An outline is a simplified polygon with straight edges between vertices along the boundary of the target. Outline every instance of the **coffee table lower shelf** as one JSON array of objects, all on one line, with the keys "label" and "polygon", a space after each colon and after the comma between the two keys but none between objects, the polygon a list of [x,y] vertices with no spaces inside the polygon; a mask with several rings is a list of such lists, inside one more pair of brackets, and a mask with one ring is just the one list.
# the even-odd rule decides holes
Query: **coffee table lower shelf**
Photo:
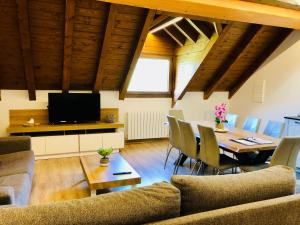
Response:
[{"label": "coffee table lower shelf", "polygon": [[[81,156],[80,160],[83,170],[91,192],[91,196],[95,196],[97,191],[97,190],[125,186],[130,185],[133,187],[141,183],[141,177],[119,153],[115,153],[110,156],[110,162],[108,166],[100,166],[100,156],[96,154],[94,155]],[[118,172],[131,172],[131,174],[121,175],[112,175]]]}]

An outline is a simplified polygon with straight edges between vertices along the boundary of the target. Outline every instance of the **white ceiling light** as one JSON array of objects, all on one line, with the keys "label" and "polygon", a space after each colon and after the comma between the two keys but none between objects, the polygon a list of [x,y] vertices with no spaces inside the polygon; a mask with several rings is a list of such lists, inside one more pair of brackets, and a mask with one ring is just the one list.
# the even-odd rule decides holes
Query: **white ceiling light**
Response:
[{"label": "white ceiling light", "polygon": [[180,21],[184,18],[182,17],[177,17],[173,19],[155,28],[149,31],[151,32],[148,32],[152,34],[167,27]]}]

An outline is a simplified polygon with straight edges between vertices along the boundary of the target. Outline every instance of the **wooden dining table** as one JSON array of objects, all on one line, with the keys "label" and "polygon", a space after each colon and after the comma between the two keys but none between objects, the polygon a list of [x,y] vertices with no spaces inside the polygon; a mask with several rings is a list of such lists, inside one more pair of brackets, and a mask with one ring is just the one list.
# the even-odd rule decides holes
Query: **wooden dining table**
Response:
[{"label": "wooden dining table", "polygon": [[[224,150],[228,151],[232,153],[236,153],[257,152],[269,150],[274,150],[278,145],[280,141],[280,139],[275,138],[259,133],[255,133],[249,132],[238,128],[234,128],[226,127],[225,128],[228,132],[222,133],[224,132],[219,132],[215,131],[216,137],[219,147],[220,147]],[[251,137],[258,138],[266,140],[273,142],[269,144],[258,144],[252,145],[250,146],[238,143],[232,140],[246,138]],[[198,124],[200,125],[214,128],[215,124],[211,122],[207,121],[186,121],[191,123],[194,132],[196,137],[200,137],[199,131],[197,126]]]}]

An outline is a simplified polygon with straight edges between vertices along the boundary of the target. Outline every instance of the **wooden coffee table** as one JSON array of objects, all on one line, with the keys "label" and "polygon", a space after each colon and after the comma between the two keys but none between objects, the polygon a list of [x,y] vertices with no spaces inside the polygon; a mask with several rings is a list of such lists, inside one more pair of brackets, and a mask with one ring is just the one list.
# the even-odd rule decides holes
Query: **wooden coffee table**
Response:
[{"label": "wooden coffee table", "polygon": [[[100,166],[100,156],[96,154],[94,155],[81,156],[80,159],[82,167],[84,172],[91,192],[91,196],[95,196],[97,190],[123,186],[129,185],[134,186],[141,183],[141,177],[129,164],[119,153],[113,153],[110,157],[110,162],[108,166]],[[121,175],[112,175],[118,172],[131,172],[131,174]]]}]

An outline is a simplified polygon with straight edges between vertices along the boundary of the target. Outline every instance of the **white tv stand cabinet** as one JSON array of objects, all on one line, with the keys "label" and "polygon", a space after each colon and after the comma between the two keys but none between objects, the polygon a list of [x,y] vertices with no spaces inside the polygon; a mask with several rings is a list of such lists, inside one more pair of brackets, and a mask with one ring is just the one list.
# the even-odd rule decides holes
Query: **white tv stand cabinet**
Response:
[{"label": "white tv stand cabinet", "polygon": [[[63,124],[53,125],[45,123],[44,115],[41,116],[41,111],[43,115],[46,111],[44,110],[29,110],[32,116],[24,115],[24,112],[28,114],[26,110],[10,110],[10,125],[7,129],[7,131],[10,135],[17,136],[24,135],[31,136],[32,148],[37,158],[53,158],[71,156],[78,156],[78,155],[95,153],[100,147],[111,147],[117,151],[120,149],[124,148],[124,131],[123,133],[124,124],[118,122],[116,123],[107,123],[103,122],[93,123],[71,124]],[[38,118],[36,122],[40,119],[42,124],[30,127],[25,127],[19,121],[23,121],[22,117],[26,118],[26,120],[34,116]],[[109,109],[111,113],[114,109]]]}]

